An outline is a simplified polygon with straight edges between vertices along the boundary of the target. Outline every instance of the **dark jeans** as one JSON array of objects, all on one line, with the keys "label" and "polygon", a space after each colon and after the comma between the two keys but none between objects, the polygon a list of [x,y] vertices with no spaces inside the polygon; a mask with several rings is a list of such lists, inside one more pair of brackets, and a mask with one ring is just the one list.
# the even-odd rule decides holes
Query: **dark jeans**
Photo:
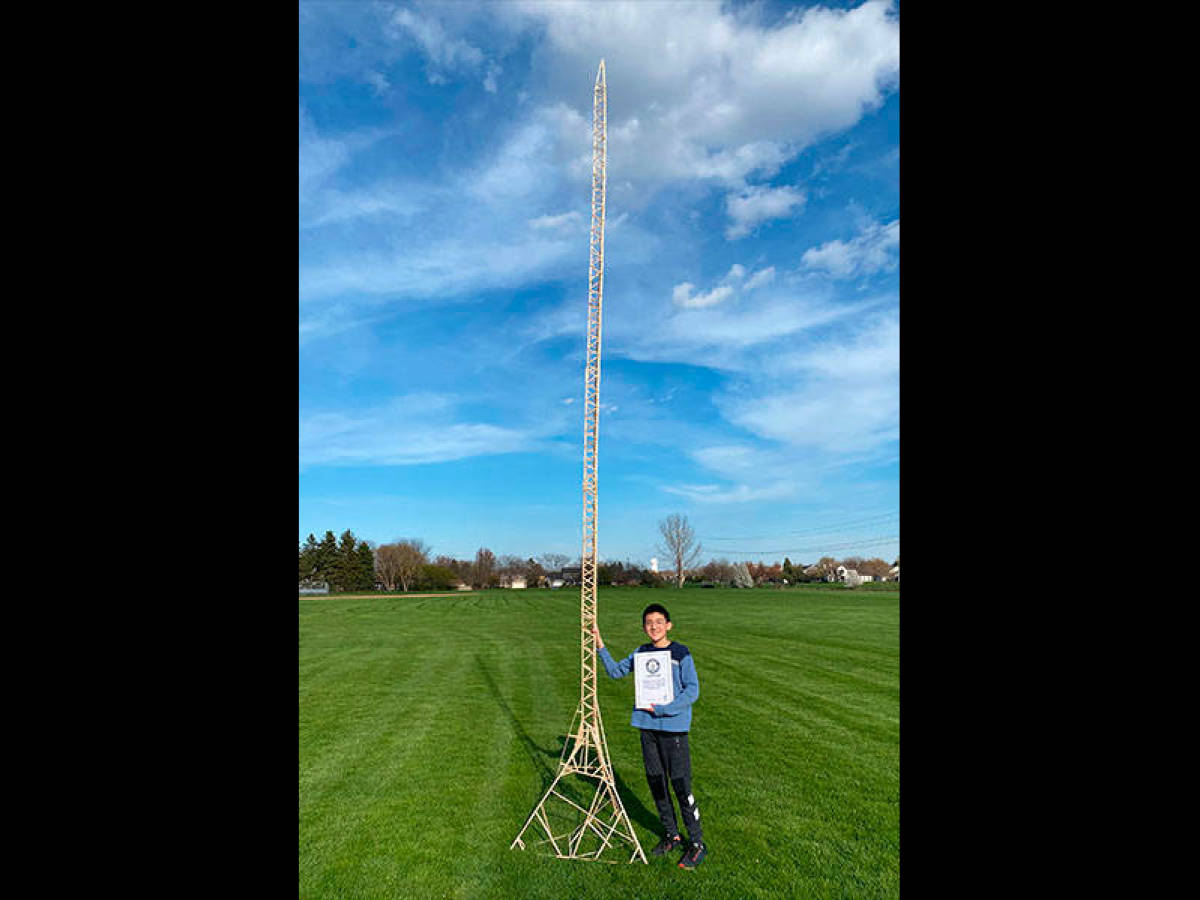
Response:
[{"label": "dark jeans", "polygon": [[647,779],[667,837],[679,834],[675,812],[668,788],[668,780],[674,788],[689,839],[694,842],[703,841],[698,810],[691,792],[691,771],[688,732],[676,733],[641,729],[641,743]]}]

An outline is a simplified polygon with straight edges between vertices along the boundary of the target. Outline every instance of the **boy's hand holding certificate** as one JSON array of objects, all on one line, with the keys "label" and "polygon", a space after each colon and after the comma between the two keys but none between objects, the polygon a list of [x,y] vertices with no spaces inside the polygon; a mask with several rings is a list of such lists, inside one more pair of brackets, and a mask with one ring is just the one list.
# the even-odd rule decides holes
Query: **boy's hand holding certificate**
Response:
[{"label": "boy's hand holding certificate", "polygon": [[663,705],[671,702],[674,698],[671,655],[670,650],[634,653],[635,699],[635,707],[645,709],[653,705]]}]

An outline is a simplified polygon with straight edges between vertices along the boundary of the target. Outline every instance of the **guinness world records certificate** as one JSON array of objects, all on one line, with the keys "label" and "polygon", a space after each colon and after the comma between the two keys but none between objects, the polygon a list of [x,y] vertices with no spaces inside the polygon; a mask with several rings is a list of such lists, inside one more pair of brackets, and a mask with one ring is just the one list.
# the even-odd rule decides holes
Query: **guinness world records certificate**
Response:
[{"label": "guinness world records certificate", "polygon": [[635,699],[635,707],[644,709],[653,704],[657,706],[669,703],[674,699],[674,694],[671,655],[670,650],[660,650],[634,653]]}]

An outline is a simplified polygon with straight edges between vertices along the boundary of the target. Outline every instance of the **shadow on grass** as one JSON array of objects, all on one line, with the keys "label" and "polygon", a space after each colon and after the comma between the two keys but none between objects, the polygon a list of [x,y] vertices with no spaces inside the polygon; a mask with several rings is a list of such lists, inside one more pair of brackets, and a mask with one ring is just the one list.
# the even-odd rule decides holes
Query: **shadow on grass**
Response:
[{"label": "shadow on grass", "polygon": [[[546,759],[561,760],[568,736],[559,734],[556,747],[543,748],[534,742],[515,715],[500,691],[491,672],[479,654],[475,654],[476,663],[490,694],[507,717],[515,735],[525,749],[539,775],[541,782],[538,794],[538,800],[530,810],[530,814],[552,783],[558,767],[556,762],[552,769]],[[630,818],[645,828],[654,832],[661,831],[662,826],[656,814],[651,812],[629,788],[614,767],[613,772],[616,789]],[[586,799],[575,797],[568,782],[560,781],[559,788],[579,802],[586,803]]]}]

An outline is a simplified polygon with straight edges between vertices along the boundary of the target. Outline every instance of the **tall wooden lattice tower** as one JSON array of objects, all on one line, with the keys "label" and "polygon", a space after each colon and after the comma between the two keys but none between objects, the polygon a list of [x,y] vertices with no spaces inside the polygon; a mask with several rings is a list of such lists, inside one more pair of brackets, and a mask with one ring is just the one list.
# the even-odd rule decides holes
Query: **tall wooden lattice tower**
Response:
[{"label": "tall wooden lattice tower", "polygon": [[548,845],[559,858],[619,861],[604,858],[605,851],[633,851],[628,861],[647,861],[616,788],[606,742],[596,688],[597,673],[596,646],[592,631],[597,615],[597,514],[599,402],[606,176],[606,142],[607,98],[604,60],[600,62],[594,88],[593,151],[587,346],[585,378],[583,479],[583,542],[581,560],[580,666],[581,676],[580,701],[567,736],[555,777],[510,846],[526,849],[525,832],[534,824],[546,837],[530,840],[531,844]]}]

